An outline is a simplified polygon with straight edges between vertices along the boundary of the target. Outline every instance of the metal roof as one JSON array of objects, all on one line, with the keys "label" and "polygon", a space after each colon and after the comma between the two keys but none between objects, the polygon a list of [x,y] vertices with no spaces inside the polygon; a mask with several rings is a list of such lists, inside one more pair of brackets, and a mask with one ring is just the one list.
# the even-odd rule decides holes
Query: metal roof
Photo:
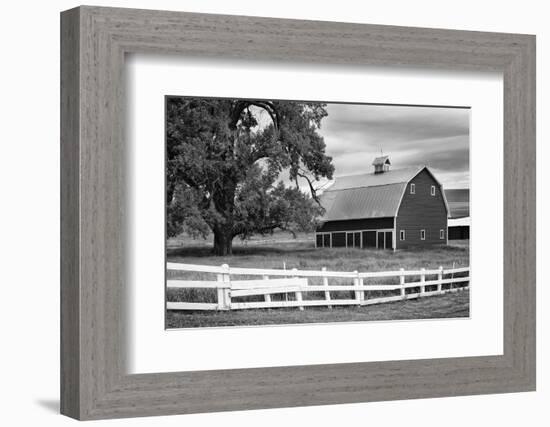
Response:
[{"label": "metal roof", "polygon": [[352,188],[325,192],[321,197],[321,203],[326,211],[322,219],[323,221],[346,220],[351,219],[368,218],[391,217],[395,216],[400,203],[401,198],[407,183],[399,183],[379,186]]},{"label": "metal roof", "polygon": [[[336,177],[335,183],[322,193],[320,200],[321,204],[325,209],[325,213],[321,219],[323,221],[392,217],[396,216],[408,182],[424,169],[433,176],[431,171],[425,166],[399,169],[376,174],[372,173]],[[447,212],[450,212],[444,196]]]},{"label": "metal roof", "polygon": [[365,187],[385,185],[407,182],[419,173],[424,167],[411,167],[407,168],[392,170],[377,174],[373,173],[369,173],[336,177],[334,184],[325,191],[329,191]]},{"label": "metal roof", "polygon": [[461,218],[470,216],[469,201],[470,197],[469,193],[469,189],[448,189],[444,191],[449,206],[450,212],[450,218]]}]

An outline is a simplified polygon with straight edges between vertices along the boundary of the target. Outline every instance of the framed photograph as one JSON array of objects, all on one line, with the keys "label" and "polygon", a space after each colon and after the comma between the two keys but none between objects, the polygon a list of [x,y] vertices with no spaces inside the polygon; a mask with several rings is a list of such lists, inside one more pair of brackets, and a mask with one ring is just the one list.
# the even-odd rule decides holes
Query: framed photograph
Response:
[{"label": "framed photograph", "polygon": [[82,420],[524,391],[535,390],[535,37],[526,35],[367,25],[83,6],[61,14],[61,202],[61,413]]},{"label": "framed photograph", "polygon": [[[330,103],[278,100],[211,98],[166,96],[166,204],[167,256],[166,328],[176,328],[382,320],[469,317],[469,184],[470,108],[462,107]],[[408,302],[419,297],[442,295],[446,297]]]}]

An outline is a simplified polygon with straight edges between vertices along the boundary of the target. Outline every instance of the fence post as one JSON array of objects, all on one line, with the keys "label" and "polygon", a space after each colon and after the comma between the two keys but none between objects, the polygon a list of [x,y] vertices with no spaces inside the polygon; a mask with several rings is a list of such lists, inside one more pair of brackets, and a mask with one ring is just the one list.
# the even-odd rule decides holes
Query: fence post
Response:
[{"label": "fence post", "polygon": [[[224,291],[223,287],[218,287],[217,290],[217,294],[218,310],[223,310],[224,308]],[[221,274],[217,274],[217,282],[221,284],[222,286],[224,281],[223,274],[219,273]]]},{"label": "fence post", "polygon": [[[331,300],[330,291],[325,291],[325,300],[328,302],[332,301]],[[329,286],[328,281],[328,277],[326,276],[322,276],[323,282],[323,286],[327,287]],[[322,267],[322,271],[324,272],[326,271],[326,267]],[[332,306],[329,302],[328,307],[330,309],[332,309]]]},{"label": "fence post", "polygon": [[443,271],[443,266],[439,266],[438,279],[438,283],[437,288],[438,292],[441,292],[442,290]]},{"label": "fence post", "polygon": [[405,288],[402,286],[406,283],[405,282],[404,268],[400,268],[400,271],[401,273],[399,277],[400,277],[400,285],[402,285],[400,289],[400,293],[401,297],[405,298],[406,293],[405,292]]},{"label": "fence post", "polygon": [[[454,273],[455,265],[455,261],[453,261],[451,276],[451,280],[454,279]],[[455,283],[451,281],[450,286],[449,284],[449,289],[453,289],[454,286],[455,288]]]},{"label": "fence post", "polygon": [[420,292],[421,296],[420,294],[421,297],[424,292],[425,292],[425,284],[424,286],[425,278],[425,268],[421,268],[421,273],[420,282],[421,280]]},{"label": "fence post", "polygon": [[[300,290],[295,293],[297,301],[302,302],[302,294],[301,290]],[[291,277],[296,278],[297,276],[296,274],[297,270],[298,269],[294,268],[293,267],[292,272],[295,274]],[[299,310],[301,311],[305,310],[304,309],[303,305],[299,305]]]},{"label": "fence post", "polygon": [[223,303],[222,308],[224,310],[229,310],[231,307],[231,301],[230,288],[227,286],[230,286],[230,275],[229,271],[230,271],[228,264],[223,264],[222,266],[224,273],[222,274],[223,278],[224,286],[225,286],[222,290],[222,299]]},{"label": "fence post", "polygon": [[[264,296],[264,300],[266,303],[270,303],[271,301],[271,295],[269,294],[265,294]],[[263,280],[269,280],[269,276],[265,275],[263,276]]]},{"label": "fence post", "polygon": [[[354,271],[355,278],[353,279],[354,285],[356,288],[360,286],[360,282],[359,275],[358,271]],[[362,292],[358,290],[356,290],[355,293],[355,299],[359,305],[361,304],[362,300]]]}]

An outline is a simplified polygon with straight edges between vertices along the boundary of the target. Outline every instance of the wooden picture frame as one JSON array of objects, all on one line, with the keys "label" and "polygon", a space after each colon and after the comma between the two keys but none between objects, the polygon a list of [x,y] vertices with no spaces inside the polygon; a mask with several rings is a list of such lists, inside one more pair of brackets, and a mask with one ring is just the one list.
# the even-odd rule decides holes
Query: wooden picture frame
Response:
[{"label": "wooden picture frame", "polygon": [[[61,412],[77,420],[206,412],[494,393],[535,390],[535,36],[526,35],[352,24],[83,6],[61,13]],[[135,52],[176,54],[209,57],[296,61],[304,64],[379,65],[428,67],[456,70],[490,70],[504,73],[504,260],[503,355],[416,360],[129,375],[125,374],[125,317],[126,237],[124,195],[125,191],[124,96],[124,55]]]}]

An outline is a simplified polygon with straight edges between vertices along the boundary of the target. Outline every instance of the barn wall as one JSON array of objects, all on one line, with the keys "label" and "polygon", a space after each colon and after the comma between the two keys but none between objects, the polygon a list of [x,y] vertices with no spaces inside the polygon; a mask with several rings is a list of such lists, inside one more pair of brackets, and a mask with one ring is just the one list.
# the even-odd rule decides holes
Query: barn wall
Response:
[{"label": "barn wall", "polygon": [[[444,199],[439,186],[429,172],[423,170],[408,184],[400,206],[396,220],[396,234],[397,248],[401,249],[416,246],[427,246],[437,244],[446,244],[446,234],[444,239],[440,239],[440,230],[443,229],[445,234],[447,227],[447,214]],[[405,240],[400,242],[400,230],[405,230]],[[415,183],[415,194],[410,194],[410,189],[411,183]],[[435,196],[431,196],[431,186],[436,185],[436,191]],[[426,230],[426,239],[421,241],[421,230]]]},{"label": "barn wall", "polygon": [[393,216],[388,218],[375,218],[351,220],[333,221],[329,221],[325,223],[315,231],[319,232],[348,231],[374,229],[382,229],[393,228]]}]

